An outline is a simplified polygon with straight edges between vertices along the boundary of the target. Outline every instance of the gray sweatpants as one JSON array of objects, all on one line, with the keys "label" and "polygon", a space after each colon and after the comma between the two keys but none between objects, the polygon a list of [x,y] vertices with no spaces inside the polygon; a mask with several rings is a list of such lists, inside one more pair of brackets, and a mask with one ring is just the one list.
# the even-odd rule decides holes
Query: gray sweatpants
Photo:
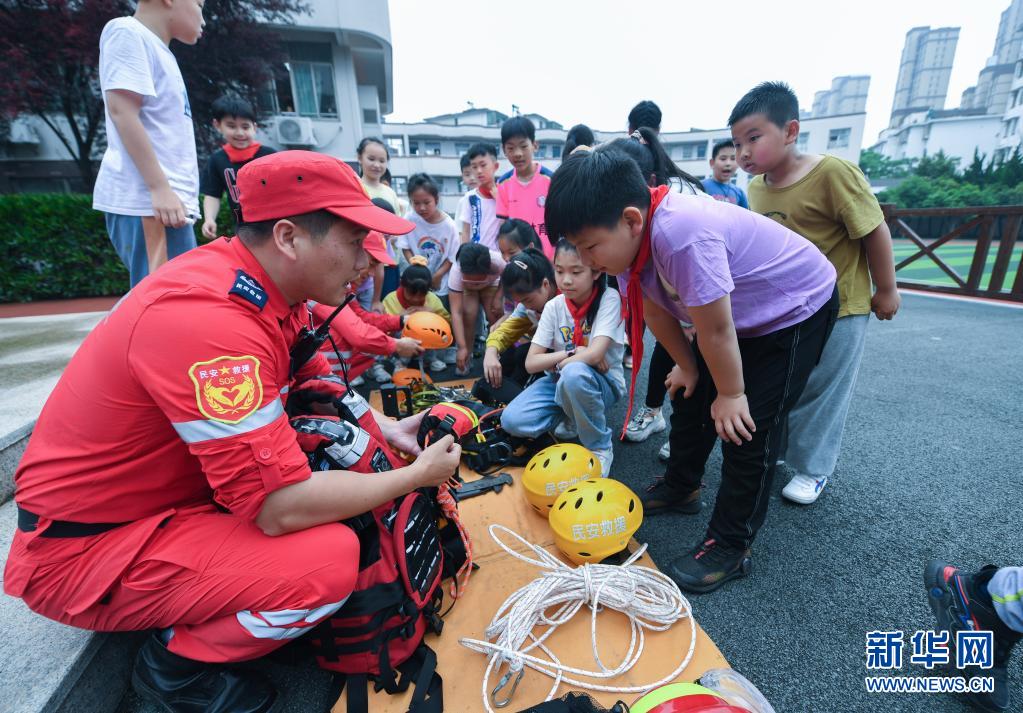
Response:
[{"label": "gray sweatpants", "polygon": [[992,598],[996,612],[1003,622],[1012,630],[1023,633],[1023,567],[1005,567],[998,570],[988,583],[988,591]]},{"label": "gray sweatpants", "polygon": [[833,474],[841,448],[842,436],[863,353],[869,315],[853,315],[838,319],[826,344],[819,363],[813,370],[799,400],[788,414],[786,437],[778,456],[795,473],[816,478],[829,477]]}]

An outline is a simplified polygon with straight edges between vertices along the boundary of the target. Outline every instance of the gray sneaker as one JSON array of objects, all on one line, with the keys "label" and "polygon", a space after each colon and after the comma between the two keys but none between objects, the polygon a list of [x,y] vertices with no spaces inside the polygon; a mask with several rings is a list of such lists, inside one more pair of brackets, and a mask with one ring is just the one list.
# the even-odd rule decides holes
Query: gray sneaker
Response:
[{"label": "gray sneaker", "polygon": [[659,449],[658,456],[661,460],[666,461],[670,459],[670,442],[667,442]]},{"label": "gray sneaker", "polygon": [[665,419],[660,409],[655,410],[644,406],[633,417],[627,426],[625,436],[627,440],[635,442],[643,442],[652,435],[664,431],[666,427]]}]

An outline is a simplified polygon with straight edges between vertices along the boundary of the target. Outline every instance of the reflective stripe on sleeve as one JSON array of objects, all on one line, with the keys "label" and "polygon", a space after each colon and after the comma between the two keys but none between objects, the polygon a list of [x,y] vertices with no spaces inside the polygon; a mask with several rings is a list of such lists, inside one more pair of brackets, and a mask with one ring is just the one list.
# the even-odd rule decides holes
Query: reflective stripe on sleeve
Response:
[{"label": "reflective stripe on sleeve", "polygon": [[210,420],[198,420],[186,422],[180,422],[171,424],[185,443],[194,443],[229,437],[253,431],[271,423],[284,414],[284,408],[280,399],[275,399],[236,424],[231,424]]}]

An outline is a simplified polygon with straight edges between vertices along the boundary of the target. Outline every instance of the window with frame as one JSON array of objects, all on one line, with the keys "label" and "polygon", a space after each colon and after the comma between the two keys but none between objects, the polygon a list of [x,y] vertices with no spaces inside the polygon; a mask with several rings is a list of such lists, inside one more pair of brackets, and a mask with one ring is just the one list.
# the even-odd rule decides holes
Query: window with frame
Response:
[{"label": "window with frame", "polygon": [[419,141],[414,140],[410,140],[408,144],[408,156],[417,156],[422,155]]},{"label": "window with frame", "polygon": [[392,190],[400,196],[407,194],[407,177],[402,177],[392,176]]},{"label": "window with frame", "polygon": [[[337,117],[338,113],[332,51],[331,46],[326,43],[305,43],[292,42],[287,44],[288,62],[284,63],[290,78],[290,84],[288,95],[290,110],[303,116],[324,117]],[[278,101],[281,101],[281,89],[278,85]],[[287,106],[281,106],[283,111],[288,112]]]},{"label": "window with frame", "polygon": [[697,160],[706,159],[707,155],[707,146],[706,142],[687,142],[675,146],[672,150],[672,157],[682,160]]},{"label": "window with frame", "polygon": [[848,147],[851,132],[851,128],[830,129],[827,147],[829,149],[844,148]]},{"label": "window with frame", "polygon": [[441,156],[441,143],[438,141],[428,141],[424,143],[424,154],[431,156]]},{"label": "window with frame", "polygon": [[562,154],[563,146],[560,144],[551,144],[551,158],[560,158]]},{"label": "window with frame", "polygon": [[807,149],[809,137],[809,132],[800,132],[797,139],[797,150],[804,153]]},{"label": "window with frame", "polygon": [[471,145],[470,143],[466,142],[455,142],[455,152],[458,157],[460,157],[467,153]]},{"label": "window with frame", "polygon": [[403,137],[396,137],[393,136],[384,138],[385,143],[391,156],[404,156],[404,142]]},{"label": "window with frame", "polygon": [[534,158],[546,158],[546,144],[539,144],[534,154]]}]

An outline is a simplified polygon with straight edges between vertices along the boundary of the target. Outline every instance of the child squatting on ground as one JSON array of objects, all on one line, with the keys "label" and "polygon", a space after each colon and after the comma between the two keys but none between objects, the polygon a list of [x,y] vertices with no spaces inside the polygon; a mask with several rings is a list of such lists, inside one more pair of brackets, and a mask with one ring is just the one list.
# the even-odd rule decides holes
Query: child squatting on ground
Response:
[{"label": "child squatting on ground", "polygon": [[[668,186],[650,187],[634,161],[612,148],[574,154],[558,169],[547,197],[546,219],[552,233],[573,241],[585,265],[617,275],[625,287],[631,339],[639,363],[642,356],[644,319],[676,363],[667,380],[672,403],[670,460],[664,478],[656,481],[643,499],[647,516],[672,510],[692,514],[699,511],[701,482],[708,456],[719,436],[723,442],[722,482],[704,540],[664,568],[684,590],[708,592],[750,570],[750,547],[765,518],[784,418],[800,394],[825,345],[838,308],[834,268],[812,244],[774,221],[729,204],[669,191]],[[690,347],[679,321],[695,324],[697,336]]]},{"label": "child squatting on ground", "polygon": [[607,288],[604,272],[584,264],[574,245],[562,239],[557,245],[554,259],[555,279],[561,294],[548,301],[544,307],[526,358],[525,367],[529,373],[546,372],[508,405],[502,414],[502,426],[512,435],[535,438],[553,429],[559,439],[575,437],[600,460],[604,477],[609,476],[613,457],[611,428],[607,422],[607,412],[625,393],[624,371],[622,364],[625,336],[618,291]]}]

